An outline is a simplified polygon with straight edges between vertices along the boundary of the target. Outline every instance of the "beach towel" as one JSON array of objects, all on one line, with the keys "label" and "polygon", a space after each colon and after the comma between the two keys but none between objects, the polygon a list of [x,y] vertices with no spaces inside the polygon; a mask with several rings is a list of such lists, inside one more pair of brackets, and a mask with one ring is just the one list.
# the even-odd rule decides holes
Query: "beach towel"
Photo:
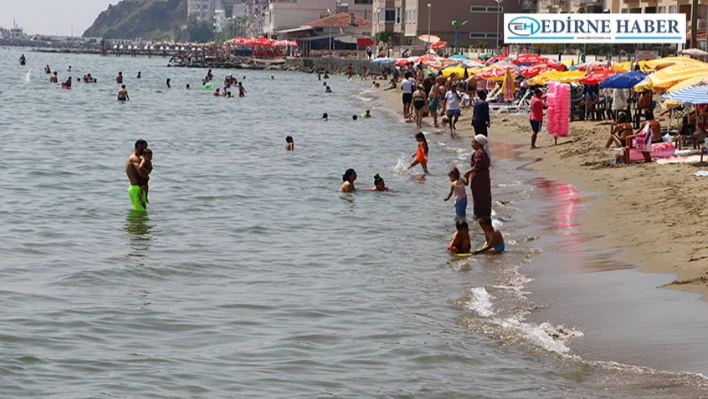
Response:
[{"label": "beach towel", "polygon": [[634,136],[633,141],[634,147],[637,151],[646,152],[652,152],[651,137],[652,139],[651,125],[647,123],[641,131]]}]

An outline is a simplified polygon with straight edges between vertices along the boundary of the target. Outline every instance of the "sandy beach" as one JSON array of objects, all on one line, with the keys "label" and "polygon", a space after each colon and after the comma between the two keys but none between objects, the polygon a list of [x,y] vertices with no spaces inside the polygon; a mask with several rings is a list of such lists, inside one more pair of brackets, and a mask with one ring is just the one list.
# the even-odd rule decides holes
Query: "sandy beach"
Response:
[{"label": "sandy beach", "polygon": [[[530,129],[528,116],[491,112],[490,142],[497,140],[516,145],[523,156],[534,162],[529,167],[546,177],[572,184],[584,191],[597,194],[587,213],[579,219],[584,233],[602,236],[598,241],[607,248],[621,251],[618,259],[639,265],[646,272],[675,273],[679,278],[664,287],[700,293],[705,301],[708,293],[708,253],[703,236],[708,214],[704,202],[708,179],[695,176],[696,171],[708,168],[708,164],[679,164],[635,163],[630,165],[614,164],[616,150],[604,148],[609,136],[610,121],[571,122],[570,137],[558,139],[558,144],[542,130],[537,143],[540,149],[530,150]],[[462,142],[475,135],[470,124],[472,109],[465,109],[457,125],[457,136]],[[402,111],[400,89],[379,92],[386,107]],[[658,118],[662,125],[669,121]],[[427,117],[423,123],[430,123],[431,119]]]}]

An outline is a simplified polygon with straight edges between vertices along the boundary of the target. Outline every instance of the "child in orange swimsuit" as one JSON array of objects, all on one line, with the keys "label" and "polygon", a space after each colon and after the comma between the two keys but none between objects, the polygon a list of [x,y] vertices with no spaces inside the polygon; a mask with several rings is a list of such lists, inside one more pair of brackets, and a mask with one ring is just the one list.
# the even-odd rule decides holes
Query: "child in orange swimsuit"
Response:
[{"label": "child in orange swimsuit", "polygon": [[418,142],[417,152],[411,156],[415,159],[409,166],[409,169],[419,164],[421,165],[425,174],[429,173],[427,169],[427,163],[428,147],[426,139],[424,133],[418,132],[415,136],[415,138]]}]

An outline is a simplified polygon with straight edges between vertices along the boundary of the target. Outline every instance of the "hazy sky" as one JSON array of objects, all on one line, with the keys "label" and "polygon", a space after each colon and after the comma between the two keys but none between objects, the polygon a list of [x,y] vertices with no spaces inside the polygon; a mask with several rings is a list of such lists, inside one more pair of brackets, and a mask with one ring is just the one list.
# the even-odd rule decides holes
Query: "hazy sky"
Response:
[{"label": "hazy sky", "polygon": [[23,28],[25,33],[30,34],[39,33],[57,35],[71,35],[72,24],[74,36],[80,36],[91,25],[100,12],[106,9],[109,4],[117,4],[120,0],[0,0],[0,26],[8,28],[12,27],[13,19]]}]

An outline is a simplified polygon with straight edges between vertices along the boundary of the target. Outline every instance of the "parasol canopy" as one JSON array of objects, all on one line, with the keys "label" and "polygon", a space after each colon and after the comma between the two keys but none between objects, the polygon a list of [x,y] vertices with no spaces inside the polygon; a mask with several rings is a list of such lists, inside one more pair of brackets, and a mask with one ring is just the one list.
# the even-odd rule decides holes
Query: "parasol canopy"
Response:
[{"label": "parasol canopy", "polygon": [[707,82],[703,82],[708,78],[708,73],[706,76],[700,75],[684,80],[671,87],[667,90],[667,93],[671,93],[687,88],[695,86],[700,84],[702,85]]},{"label": "parasol canopy", "polygon": [[478,78],[486,80],[502,80],[504,77],[508,69],[503,67],[493,66],[489,66],[477,71],[474,75]]},{"label": "parasol canopy", "polygon": [[425,42],[430,43],[436,43],[440,41],[441,40],[440,37],[439,37],[435,35],[429,35],[425,34],[427,35],[422,35],[418,36],[419,39]]},{"label": "parasol canopy", "polygon": [[585,77],[585,73],[580,71],[566,71],[562,72],[554,71],[550,71],[541,74],[529,80],[529,85],[544,85],[549,82],[570,83],[577,82],[584,77]]},{"label": "parasol canopy", "polygon": [[546,62],[551,61],[547,58],[534,54],[522,54],[517,57],[510,62],[517,65],[522,64],[534,64],[542,62]]},{"label": "parasol canopy", "polygon": [[674,92],[663,96],[665,98],[671,99],[676,101],[693,104],[708,104],[708,87],[704,86],[695,86],[679,90]]},{"label": "parasol canopy", "polygon": [[544,72],[553,70],[558,71],[562,71],[566,68],[562,63],[556,62],[542,62],[530,66],[519,71],[518,75],[528,78],[536,76]]},{"label": "parasol canopy", "polygon": [[601,62],[598,61],[594,62],[590,62],[582,64],[576,65],[570,69],[586,72],[592,72],[610,69],[612,68],[605,62]]},{"label": "parasol canopy", "polygon": [[474,74],[475,70],[471,68],[464,68],[463,66],[452,66],[454,67],[450,67],[444,68],[441,72],[442,76],[447,77],[453,74],[453,73],[458,77],[463,77],[465,73],[465,69],[470,76]]},{"label": "parasol canopy", "polygon": [[652,69],[661,69],[675,65],[686,64],[705,64],[701,61],[687,57],[666,57],[658,59],[646,61],[645,66]]},{"label": "parasol canopy", "polygon": [[[687,64],[683,63],[667,67],[647,77],[651,84],[650,87],[655,91],[663,91],[684,80],[690,78],[703,74],[708,74],[708,64],[702,63],[691,63]],[[639,89],[644,89],[647,87],[643,86]],[[635,91],[639,88],[635,87]]]},{"label": "parasol canopy", "polygon": [[608,77],[616,74],[616,71],[610,70],[601,70],[599,71],[591,72],[586,76],[582,78],[579,82],[583,84],[594,85],[598,84],[604,80]]},{"label": "parasol canopy", "polygon": [[645,74],[638,72],[626,72],[613,75],[608,77],[600,83],[600,88],[607,88],[628,89],[633,87],[639,83],[646,78]]},{"label": "parasol canopy", "polygon": [[448,42],[444,41],[441,40],[434,43],[430,46],[432,49],[437,50],[448,46],[449,45]]},{"label": "parasol canopy", "polygon": [[515,86],[513,77],[510,69],[507,68],[503,81],[502,86],[502,91],[504,101],[513,101],[515,92]]}]

